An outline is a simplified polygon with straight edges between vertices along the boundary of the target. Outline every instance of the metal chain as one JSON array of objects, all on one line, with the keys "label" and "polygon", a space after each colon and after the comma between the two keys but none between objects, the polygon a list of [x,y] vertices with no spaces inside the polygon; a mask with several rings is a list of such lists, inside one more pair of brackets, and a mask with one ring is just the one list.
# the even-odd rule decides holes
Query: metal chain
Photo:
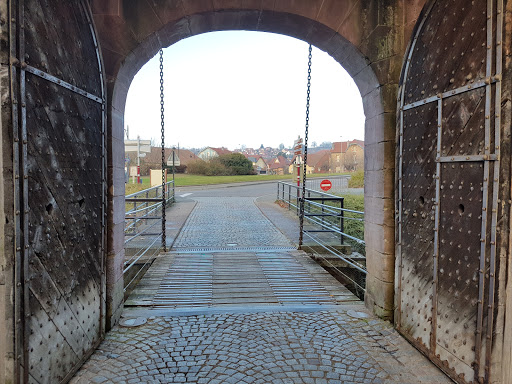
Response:
[{"label": "metal chain", "polygon": [[300,201],[300,216],[299,214],[300,222],[299,249],[303,246],[304,219],[305,201],[307,170],[308,141],[309,121],[310,100],[311,82],[312,51],[312,46],[310,43],[309,47],[308,66],[307,89],[306,117],[305,130],[304,151],[303,170],[302,191],[302,195]]},{"label": "metal chain", "polygon": [[160,49],[160,101],[161,123],[161,140],[162,182],[162,246],[164,253],[166,250],[166,192],[165,190],[166,186],[165,167],[166,163],[165,158],[165,134],[164,111],[164,89],[163,66],[163,49]]}]

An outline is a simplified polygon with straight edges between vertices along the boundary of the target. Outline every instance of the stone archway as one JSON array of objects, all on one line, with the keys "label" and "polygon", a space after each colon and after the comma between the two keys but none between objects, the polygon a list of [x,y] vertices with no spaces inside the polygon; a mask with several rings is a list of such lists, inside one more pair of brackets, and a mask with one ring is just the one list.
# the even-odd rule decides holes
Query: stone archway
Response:
[{"label": "stone archway", "polygon": [[354,5],[345,2],[313,0],[307,1],[255,1],[231,0],[158,2],[149,0],[131,1],[129,7],[121,0],[97,1],[91,2],[105,64],[108,94],[109,176],[109,225],[107,267],[107,317],[113,325],[122,310],[123,217],[120,213],[124,205],[123,120],[127,92],[134,75],[162,47],[166,47],[184,38],[207,32],[225,30],[247,30],[279,33],[304,40],[327,52],[351,74],[362,95],[366,121],[365,134],[366,148],[365,171],[366,237],[368,271],[366,304],[378,315],[391,319],[393,312],[394,273],[394,183],[396,100],[402,60],[409,37],[425,0],[409,2],[391,1],[386,6],[373,2],[358,2]]}]

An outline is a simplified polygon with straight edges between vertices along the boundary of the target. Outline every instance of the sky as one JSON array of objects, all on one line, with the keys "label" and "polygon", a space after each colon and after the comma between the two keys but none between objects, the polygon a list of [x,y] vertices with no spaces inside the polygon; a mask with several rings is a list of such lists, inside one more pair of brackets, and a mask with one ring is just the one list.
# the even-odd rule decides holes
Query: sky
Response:
[{"label": "sky", "polygon": [[[182,148],[225,147],[233,150],[243,145],[249,148],[258,148],[262,145],[276,148],[282,143],[289,148],[298,136],[304,137],[306,111],[308,44],[300,40],[281,35],[261,32],[234,31],[230,32],[215,32],[199,35],[182,40],[164,50],[165,137],[166,146],[178,146]],[[333,142],[364,138],[364,115],[360,93],[352,79],[340,65],[326,53],[313,46],[309,136],[309,143]],[[160,107],[159,54],[142,67],[133,80],[128,93],[125,111],[125,131],[128,125],[129,138],[153,139],[156,145],[160,145]]]}]

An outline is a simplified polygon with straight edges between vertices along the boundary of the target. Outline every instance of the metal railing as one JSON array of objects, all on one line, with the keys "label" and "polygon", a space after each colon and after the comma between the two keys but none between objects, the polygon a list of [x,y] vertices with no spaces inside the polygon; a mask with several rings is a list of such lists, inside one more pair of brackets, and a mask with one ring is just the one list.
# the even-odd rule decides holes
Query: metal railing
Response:
[{"label": "metal railing", "polygon": [[[137,280],[138,276],[145,272],[162,248],[162,201],[165,196],[167,208],[175,201],[175,194],[174,181],[170,181],[165,184],[164,191],[161,185],[146,189],[129,195],[125,197],[125,240],[124,242],[126,257],[123,268],[123,274],[125,277],[125,292],[129,289],[130,285]],[[130,271],[137,263],[140,269],[132,274]]]},{"label": "metal railing", "polygon": [[[345,208],[343,197],[306,188],[304,203],[304,236],[325,251],[316,255],[351,281],[361,290],[365,290],[365,278],[367,273],[365,255],[364,228],[364,212]],[[298,215],[300,214],[300,207],[302,188],[290,183],[277,182],[277,199],[283,202]],[[354,277],[348,277],[346,271],[339,270],[325,255],[333,255],[341,260],[349,267],[357,271]],[[357,253],[344,254],[343,252],[348,246]]]},{"label": "metal railing", "polygon": [[[346,193],[349,188],[349,181],[351,177],[350,175],[337,175],[335,176],[330,176],[329,179],[332,184],[330,191],[332,193]],[[312,174],[307,177],[306,183],[306,188],[312,190],[321,191],[320,184],[324,178],[319,178]]]}]

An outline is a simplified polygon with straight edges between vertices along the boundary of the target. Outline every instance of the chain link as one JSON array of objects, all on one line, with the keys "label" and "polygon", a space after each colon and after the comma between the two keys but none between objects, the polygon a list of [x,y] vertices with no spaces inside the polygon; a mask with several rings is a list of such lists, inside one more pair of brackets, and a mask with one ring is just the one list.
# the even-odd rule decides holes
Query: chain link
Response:
[{"label": "chain link", "polygon": [[163,66],[163,49],[160,49],[160,101],[161,123],[161,145],[162,187],[162,246],[164,253],[166,250],[166,192],[165,190],[166,186],[165,167],[166,163],[165,158],[165,134],[164,111],[164,89]]},{"label": "chain link", "polygon": [[302,191],[302,195],[300,201],[300,213],[299,218],[300,222],[299,249],[303,246],[304,220],[305,201],[307,170],[308,142],[309,121],[310,103],[311,79],[312,53],[312,46],[310,43],[309,47],[308,66],[307,89],[306,117],[305,130],[304,151],[303,170]]}]

